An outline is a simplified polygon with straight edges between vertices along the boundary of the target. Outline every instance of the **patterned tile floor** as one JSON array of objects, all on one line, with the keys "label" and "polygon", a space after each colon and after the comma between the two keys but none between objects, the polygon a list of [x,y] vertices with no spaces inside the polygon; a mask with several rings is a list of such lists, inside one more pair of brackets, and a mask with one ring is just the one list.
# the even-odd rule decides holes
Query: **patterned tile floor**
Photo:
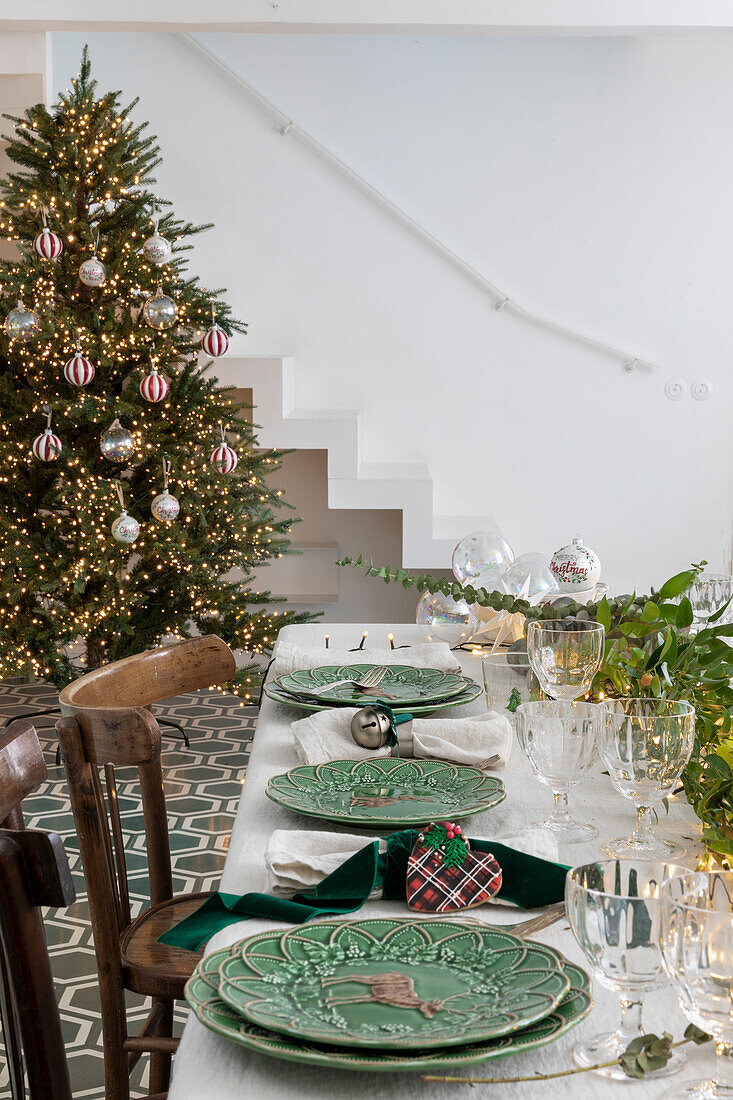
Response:
[{"label": "patterned tile floor", "polygon": [[[172,699],[154,708],[156,715],[178,721],[190,736],[191,748],[185,748],[176,731],[163,729],[163,763],[174,878],[174,891],[195,892],[217,887],[241,790],[256,720],[256,708],[242,709],[235,698],[217,693],[196,693]],[[56,830],[64,840],[76,886],[77,902],[66,910],[50,910],[46,916],[46,931],[63,1023],[75,1099],[103,1100],[103,1062],[96,969],[83,876],[63,768],[55,765],[57,715],[35,719],[49,769],[48,781],[24,802],[27,826]],[[121,816],[125,833],[133,917],[145,906],[147,886],[143,821],[134,770],[118,770]],[[0,725],[7,718],[56,704],[56,692],[52,686],[0,682]],[[141,1023],[147,1013],[146,1000],[129,994],[130,1020]],[[133,1075],[133,1097],[144,1097],[144,1076],[147,1071],[144,1058]],[[0,1100],[10,1097],[7,1074],[0,1049]],[[176,1028],[179,1032],[187,1012],[184,1005],[176,1011]]]}]

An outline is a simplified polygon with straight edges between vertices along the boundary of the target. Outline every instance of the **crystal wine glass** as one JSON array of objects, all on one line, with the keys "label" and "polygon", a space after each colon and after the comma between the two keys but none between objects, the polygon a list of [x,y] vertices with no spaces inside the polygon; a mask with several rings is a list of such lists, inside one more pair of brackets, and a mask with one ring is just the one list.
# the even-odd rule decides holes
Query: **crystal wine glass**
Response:
[{"label": "crystal wine glass", "polygon": [[[616,1031],[596,1035],[576,1046],[573,1056],[577,1065],[588,1066],[617,1059],[634,1039],[644,1034],[642,1019],[642,1001],[645,993],[658,989],[667,983],[660,950],[660,887],[670,874],[682,870],[662,863],[607,860],[578,867],[569,872],[566,881],[566,908],[572,931],[597,980],[621,996],[621,1023]],[[676,1049],[663,1069],[646,1072],[645,1077],[655,1078],[678,1072],[687,1060],[682,1051]],[[619,1082],[629,1080],[619,1064],[594,1071]]]},{"label": "crystal wine glass", "polygon": [[[733,598],[733,576],[726,574],[719,574],[704,572],[699,574],[697,578],[683,594],[689,598],[693,612],[693,627],[697,630],[703,629],[707,625],[708,619]],[[729,606],[718,622],[719,626],[733,621],[733,606]]]},{"label": "crystal wine glass", "polygon": [[526,653],[511,651],[507,653],[491,653],[482,657],[482,669],[484,686],[489,710],[499,712],[507,717],[516,729],[516,712],[519,704],[539,698],[540,694],[539,684],[532,670]]},{"label": "crystal wine glass", "polygon": [[653,699],[623,698],[605,701],[601,706],[599,741],[600,751],[615,789],[634,803],[637,809],[637,825],[629,838],[616,838],[603,845],[601,851],[614,858],[667,859],[684,851],[684,847],[656,835],[650,820],[651,811],[672,793],[691,754],[694,742],[695,716],[694,708],[689,702]]},{"label": "crystal wine glass", "polygon": [[553,791],[555,803],[551,818],[530,827],[546,828],[557,834],[558,841],[572,842],[592,839],[598,835],[596,828],[588,823],[576,821],[568,811],[568,790],[586,778],[597,756],[597,740],[600,718],[598,704],[547,700],[521,704],[517,708],[517,733],[520,744],[538,779]]},{"label": "crystal wine glass", "polygon": [[669,878],[660,891],[660,940],[663,963],[678,995],[682,1011],[694,1025],[711,1034],[716,1041],[717,1057],[716,1079],[689,1082],[664,1094],[665,1100],[716,1100],[733,1098],[733,872],[693,872],[687,871]]},{"label": "crystal wine glass", "polygon": [[554,699],[570,701],[580,698],[587,693],[600,666],[604,651],[605,630],[602,624],[585,620],[569,618],[558,620],[535,620],[530,623],[527,634],[527,650],[530,662],[544,692]]}]

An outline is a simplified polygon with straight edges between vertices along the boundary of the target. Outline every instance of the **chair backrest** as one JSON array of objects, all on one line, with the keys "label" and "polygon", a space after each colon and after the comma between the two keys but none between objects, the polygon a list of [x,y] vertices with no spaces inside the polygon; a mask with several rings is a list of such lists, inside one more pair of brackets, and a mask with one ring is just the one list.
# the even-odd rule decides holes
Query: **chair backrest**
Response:
[{"label": "chair backrest", "polygon": [[47,778],[47,769],[36,730],[28,720],[16,720],[0,730],[0,827],[23,829],[23,817],[20,805],[23,799]]},{"label": "chair backrest", "polygon": [[0,930],[4,959],[4,977],[9,987],[25,1058],[30,1100],[73,1100],[60,1020],[39,906],[66,907],[76,899],[67,857],[60,837],[54,833],[0,829]]},{"label": "chair backrest", "polygon": [[[134,766],[138,769],[145,829],[151,904],[171,899],[172,891],[170,851],[160,755],[161,743],[159,726],[148,708],[152,703],[185,692],[231,680],[237,667],[229,647],[217,636],[206,636],[173,643],[105,666],[84,675],[62,690],[59,697],[63,718],[57,725],[82,857],[98,954],[113,928],[117,945],[119,935],[131,921],[124,843],[114,770],[115,766]],[[107,789],[106,805],[98,768],[103,767]]]}]

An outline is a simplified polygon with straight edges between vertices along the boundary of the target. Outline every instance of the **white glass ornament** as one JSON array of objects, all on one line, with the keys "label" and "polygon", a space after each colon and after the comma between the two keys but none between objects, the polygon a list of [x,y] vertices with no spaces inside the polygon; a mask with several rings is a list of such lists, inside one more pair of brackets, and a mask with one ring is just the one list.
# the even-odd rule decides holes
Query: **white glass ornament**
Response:
[{"label": "white glass ornament", "polygon": [[40,258],[48,260],[54,260],[61,254],[63,247],[63,243],[60,237],[45,226],[42,231],[34,240],[33,244],[34,250]]},{"label": "white glass ornament", "polygon": [[123,509],[122,513],[113,522],[111,528],[111,532],[114,539],[119,542],[126,544],[131,544],[136,540],[140,532],[139,524],[137,520]]},{"label": "white glass ornament", "polygon": [[422,627],[428,641],[443,641],[453,646],[469,640],[478,630],[479,624],[474,608],[463,600],[457,601],[439,592],[432,594],[426,591],[417,604],[416,619],[417,624]]},{"label": "white glass ornament", "polygon": [[139,386],[139,391],[142,397],[147,401],[152,403],[156,403],[164,400],[169,391],[169,384],[167,379],[159,373],[156,366],[153,366],[151,372],[142,379]]},{"label": "white glass ornament", "polygon": [[163,265],[168,262],[172,253],[171,243],[159,234],[156,226],[154,234],[145,241],[142,250],[144,255],[147,260],[157,266]]},{"label": "white glass ornament", "polygon": [[501,587],[504,592],[528,600],[535,605],[545,597],[550,598],[558,592],[557,583],[549,567],[548,558],[541,553],[528,553],[518,556],[513,564],[505,571],[501,579]]},{"label": "white glass ornament", "polygon": [[65,363],[64,370],[65,377],[70,384],[79,387],[87,386],[93,379],[95,375],[95,369],[93,364],[83,356],[78,344],[75,354]]},{"label": "white glass ornament", "polygon": [[584,545],[582,535],[575,535],[570,544],[558,549],[551,559],[550,568],[556,579],[559,591],[564,594],[582,594],[592,591],[601,577],[601,564],[596,554]]},{"label": "white glass ornament", "polygon": [[147,323],[154,329],[160,331],[168,329],[175,324],[177,317],[177,310],[176,305],[172,298],[162,292],[159,286],[152,295],[146,299],[143,309],[143,315]]},{"label": "white glass ornament", "polygon": [[39,459],[44,462],[48,462],[56,460],[59,456],[62,450],[62,444],[60,438],[52,432],[51,428],[47,427],[43,433],[34,439],[32,446],[33,454]]},{"label": "white glass ornament", "polygon": [[455,577],[462,583],[467,583],[476,588],[483,587],[490,591],[498,589],[501,577],[507,567],[514,562],[514,551],[500,534],[483,531],[475,531],[465,536],[456,546],[452,558],[452,566]]},{"label": "white glass ornament", "polygon": [[91,258],[84,261],[79,268],[79,277],[82,283],[89,287],[96,288],[102,285],[105,281],[107,277],[107,272],[104,264],[100,261],[95,253]]},{"label": "white glass ornament", "polygon": [[40,323],[39,314],[25,306],[23,300],[19,297],[16,307],[8,313],[4,325],[6,333],[11,339],[29,340],[38,333]]},{"label": "white glass ornament", "polygon": [[176,519],[180,510],[180,504],[177,498],[166,489],[155,497],[151,504],[151,512],[154,518],[162,522],[169,522]]},{"label": "white glass ornament", "polygon": [[100,441],[100,450],[104,457],[116,463],[122,463],[126,461],[135,453],[135,442],[131,432],[121,425],[119,419],[115,419],[108,429],[103,432]]}]

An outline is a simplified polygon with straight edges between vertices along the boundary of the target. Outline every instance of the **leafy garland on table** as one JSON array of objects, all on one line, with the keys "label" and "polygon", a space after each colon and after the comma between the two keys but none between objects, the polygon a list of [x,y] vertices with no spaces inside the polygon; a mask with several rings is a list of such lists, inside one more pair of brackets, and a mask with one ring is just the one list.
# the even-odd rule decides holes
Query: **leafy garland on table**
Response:
[{"label": "leafy garland on table", "polygon": [[336,564],[364,569],[365,575],[432,594],[438,593],[497,611],[522,613],[528,621],[572,617],[602,622],[606,632],[604,659],[592,686],[592,697],[627,696],[690,701],[696,711],[696,737],[692,756],[682,776],[686,797],[703,825],[703,838],[712,860],[733,864],[733,691],[729,683],[733,675],[733,650],[724,639],[733,637],[733,625],[719,625],[727,605],[709,618],[708,626],[696,633],[688,631],[694,620],[691,602],[684,594],[707,563],[702,562],[672,577],[647,596],[625,595],[582,605],[565,596],[551,605],[531,606],[525,599],[422,573],[411,577],[406,570],[379,565],[361,556],[355,559],[346,557]]}]

